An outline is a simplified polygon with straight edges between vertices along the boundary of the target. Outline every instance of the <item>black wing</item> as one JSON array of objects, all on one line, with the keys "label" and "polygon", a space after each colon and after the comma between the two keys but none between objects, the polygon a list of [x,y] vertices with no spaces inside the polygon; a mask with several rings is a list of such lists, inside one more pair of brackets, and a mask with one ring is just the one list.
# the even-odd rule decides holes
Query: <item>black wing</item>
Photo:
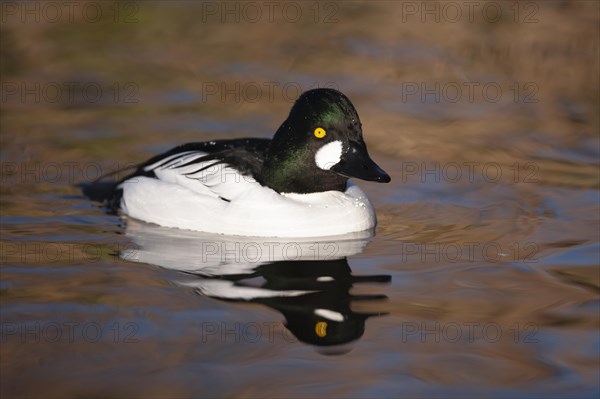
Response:
[{"label": "black wing", "polygon": [[198,169],[188,174],[200,172],[204,169],[207,161],[214,161],[209,165],[226,164],[235,169],[244,175],[257,179],[260,174],[262,167],[271,139],[246,138],[244,139],[222,140],[194,143],[188,143],[174,148],[164,153],[153,157],[138,166],[136,171],[122,179],[119,183],[113,185],[112,193],[105,202],[109,209],[116,213],[119,209],[122,193],[119,184],[124,181],[137,176],[156,177],[154,170],[168,164],[174,164],[181,159],[197,153],[203,153],[198,157],[192,157],[192,161],[174,166],[178,168],[188,167],[197,164],[203,164]]},{"label": "black wing", "polygon": [[[136,176],[142,176],[155,177],[154,172],[151,170],[163,165],[160,161],[165,159],[165,163],[174,161],[178,159],[178,155],[184,156],[194,152],[200,152],[208,154],[188,163],[177,166],[181,167],[212,160],[229,165],[237,170],[242,174],[256,178],[260,173],[271,139],[246,138],[244,139],[221,140],[197,143],[188,143],[174,148],[164,153],[151,158],[147,161],[139,165],[136,171],[122,180],[123,181]],[[148,170],[148,166],[156,164],[154,168]]]}]

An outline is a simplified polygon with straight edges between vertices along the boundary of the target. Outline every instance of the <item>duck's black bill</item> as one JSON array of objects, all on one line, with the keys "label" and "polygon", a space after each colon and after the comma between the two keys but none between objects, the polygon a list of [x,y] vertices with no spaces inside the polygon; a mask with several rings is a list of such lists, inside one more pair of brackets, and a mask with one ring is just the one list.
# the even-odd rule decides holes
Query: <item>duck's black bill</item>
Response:
[{"label": "duck's black bill", "polygon": [[391,177],[371,159],[368,153],[365,145],[350,140],[349,145],[349,150],[345,153],[340,162],[331,168],[332,171],[346,177],[378,182],[387,183],[391,181]]}]

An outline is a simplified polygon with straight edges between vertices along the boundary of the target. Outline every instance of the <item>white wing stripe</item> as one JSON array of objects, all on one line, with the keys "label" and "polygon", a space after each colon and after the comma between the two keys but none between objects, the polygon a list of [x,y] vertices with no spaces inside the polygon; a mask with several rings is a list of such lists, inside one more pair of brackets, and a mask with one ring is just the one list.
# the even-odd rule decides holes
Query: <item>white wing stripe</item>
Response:
[{"label": "white wing stripe", "polygon": [[174,159],[170,161],[166,164],[157,167],[161,169],[165,169],[169,168],[171,169],[179,167],[186,164],[187,163],[192,162],[203,157],[207,155],[208,154],[203,153],[199,153],[195,152],[195,153],[190,154]]},{"label": "white wing stripe", "polygon": [[201,158],[211,154],[200,151],[187,151],[170,155],[143,168],[147,171],[153,171],[158,180],[175,184],[188,189],[196,193],[210,198],[219,197],[230,200],[242,195],[252,189],[260,186],[252,177],[243,175],[237,170],[219,158],[204,160]]},{"label": "white wing stripe", "polygon": [[186,152],[174,154],[165,158],[162,159],[152,164],[145,167],[144,166],[144,171],[148,171],[152,170],[161,165],[172,160],[195,152],[193,151],[186,151]]}]

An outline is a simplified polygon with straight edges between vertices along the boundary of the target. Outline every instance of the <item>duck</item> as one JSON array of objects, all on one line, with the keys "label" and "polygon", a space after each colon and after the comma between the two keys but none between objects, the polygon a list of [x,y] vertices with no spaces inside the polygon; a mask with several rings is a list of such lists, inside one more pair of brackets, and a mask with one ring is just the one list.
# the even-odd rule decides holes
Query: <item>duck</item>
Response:
[{"label": "duck", "polygon": [[303,92],[294,103],[288,116],[277,130],[272,139],[260,138],[246,138],[210,141],[184,144],[151,158],[137,166],[136,170],[116,184],[108,203],[122,216],[171,228],[237,236],[272,237],[327,237],[374,230],[377,222],[375,211],[365,192],[349,180],[353,178],[382,183],[391,182],[390,176],[371,159],[363,138],[361,121],[355,108],[347,96],[335,89],[319,88]]}]

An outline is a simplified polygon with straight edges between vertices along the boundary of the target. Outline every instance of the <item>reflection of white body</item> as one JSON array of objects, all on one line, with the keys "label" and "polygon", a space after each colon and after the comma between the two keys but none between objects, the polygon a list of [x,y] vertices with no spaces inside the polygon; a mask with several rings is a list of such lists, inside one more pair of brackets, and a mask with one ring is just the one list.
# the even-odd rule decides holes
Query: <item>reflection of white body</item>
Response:
[{"label": "reflection of white body", "polygon": [[[182,281],[181,284],[197,288],[202,294],[213,297],[236,299],[249,299],[262,297],[293,296],[305,294],[310,291],[277,291],[245,286],[237,286],[229,280],[204,279],[200,276],[210,277],[252,273],[254,269],[263,264],[281,261],[331,260],[344,258],[362,252],[372,235],[369,231],[324,238],[284,239],[217,235],[191,231],[171,229],[130,220],[126,229],[126,235],[134,244],[120,254],[122,258],[131,261],[153,264],[168,269],[194,273],[200,275],[192,280]],[[319,276],[324,282],[329,276]]]},{"label": "reflection of white body", "polygon": [[345,191],[329,191],[307,194],[280,194],[223,164],[215,164],[215,160],[185,165],[208,154],[198,151],[187,153],[147,166],[145,170],[154,172],[157,178],[135,177],[122,183],[123,194],[121,202],[121,209],[123,213],[137,219],[168,227],[222,234],[270,237],[314,237],[336,235],[372,229],[376,223],[375,212],[365,193],[357,186],[350,183]]},{"label": "reflection of white body", "polygon": [[222,235],[167,228],[129,220],[126,229],[126,236],[132,240],[134,245],[129,249],[121,253],[121,257],[128,260],[158,265],[164,268],[207,275],[220,275],[246,273],[262,264],[283,261],[331,260],[344,258],[362,252],[372,235],[369,231],[322,238],[287,239]]}]

